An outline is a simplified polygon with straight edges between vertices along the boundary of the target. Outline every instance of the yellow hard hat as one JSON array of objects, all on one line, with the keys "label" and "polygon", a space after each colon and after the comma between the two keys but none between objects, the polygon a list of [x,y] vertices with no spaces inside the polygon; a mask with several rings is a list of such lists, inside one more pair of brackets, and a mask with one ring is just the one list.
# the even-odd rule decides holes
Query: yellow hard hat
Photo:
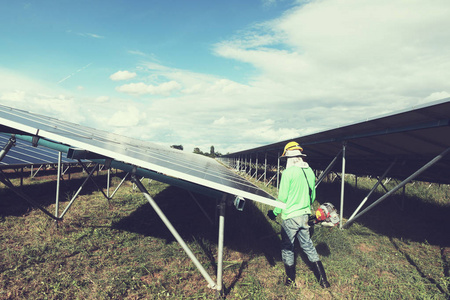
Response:
[{"label": "yellow hard hat", "polygon": [[284,146],[284,151],[282,155],[283,156],[285,156],[286,152],[286,151],[291,150],[298,150],[303,151],[303,149],[297,142],[293,141],[288,143],[287,143],[285,147]]}]

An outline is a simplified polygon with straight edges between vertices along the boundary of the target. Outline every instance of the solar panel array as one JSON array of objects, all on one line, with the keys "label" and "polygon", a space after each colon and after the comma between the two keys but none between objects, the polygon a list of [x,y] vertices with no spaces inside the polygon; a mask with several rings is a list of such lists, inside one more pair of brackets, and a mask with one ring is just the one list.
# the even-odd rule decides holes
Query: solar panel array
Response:
[{"label": "solar panel array", "polygon": [[[307,155],[306,159],[314,169],[324,170],[332,160],[343,149],[343,143],[346,143],[346,172],[358,175],[381,175],[395,159],[397,161],[387,176],[401,179],[407,177],[438,155],[450,147],[450,97],[436,102],[419,107],[345,126],[291,139],[300,143]],[[241,151],[224,156],[230,158],[252,159],[253,164],[257,157],[260,164],[267,157],[268,164],[276,166],[285,144],[292,140],[287,140],[256,148]],[[437,163],[421,174],[417,179],[418,180],[442,183],[450,183],[449,171],[450,167],[450,155],[446,155]],[[338,161],[333,170],[341,171],[341,160]]]},{"label": "solar panel array", "polygon": [[150,170],[166,176],[193,183],[229,194],[283,208],[284,204],[275,200],[272,196],[248,182],[213,159],[199,155],[165,147],[155,144],[75,124],[13,108],[0,105],[0,131],[21,133],[26,135],[37,136],[59,143],[86,150],[120,162]]},{"label": "solar panel array", "polygon": [[[29,143],[20,140],[16,140],[15,145],[10,149],[6,155],[0,162],[0,169],[6,169],[11,168],[24,167],[33,165],[37,165],[54,164],[58,163],[58,151],[51,149],[43,147],[34,147]],[[4,145],[6,145],[12,135],[0,133],[0,148],[3,149]],[[63,157],[62,160],[63,163],[76,163],[76,161]]]}]

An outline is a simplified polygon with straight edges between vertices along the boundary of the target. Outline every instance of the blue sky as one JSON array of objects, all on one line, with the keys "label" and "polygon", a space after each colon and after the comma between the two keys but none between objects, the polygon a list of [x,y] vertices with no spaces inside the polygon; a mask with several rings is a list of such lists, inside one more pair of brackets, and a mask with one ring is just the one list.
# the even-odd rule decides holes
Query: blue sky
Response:
[{"label": "blue sky", "polygon": [[132,137],[168,145],[181,143],[188,152],[197,146],[206,152],[212,144],[219,151],[225,153],[275,142],[411,107],[450,96],[450,10],[450,2],[446,0],[382,0],[376,1],[342,0],[299,1],[285,0],[208,1],[4,1],[0,2],[0,103]]}]

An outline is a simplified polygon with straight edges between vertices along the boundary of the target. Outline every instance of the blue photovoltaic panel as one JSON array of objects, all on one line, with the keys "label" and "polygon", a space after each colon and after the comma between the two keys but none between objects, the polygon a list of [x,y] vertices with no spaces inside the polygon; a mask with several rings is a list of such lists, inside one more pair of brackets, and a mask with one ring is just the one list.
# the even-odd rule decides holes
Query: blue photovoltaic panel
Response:
[{"label": "blue photovoltaic panel", "polygon": [[228,169],[213,159],[192,153],[188,153],[168,147],[164,147],[148,142],[137,140],[107,132],[90,128],[48,117],[0,105],[0,124],[28,135],[36,136],[105,156],[117,161],[149,170],[168,176],[233,195],[278,207],[284,208],[285,204],[277,201],[271,196]]},{"label": "blue photovoltaic panel", "polygon": [[[16,139],[15,145],[10,149],[6,155],[0,162],[0,168],[4,168],[20,166],[38,165],[45,164],[54,164],[58,163],[58,151],[51,149],[43,147],[34,147],[29,143]],[[11,135],[5,134],[0,133],[0,150],[4,147],[10,139]],[[76,161],[72,160],[62,157],[62,163],[76,163]]]}]

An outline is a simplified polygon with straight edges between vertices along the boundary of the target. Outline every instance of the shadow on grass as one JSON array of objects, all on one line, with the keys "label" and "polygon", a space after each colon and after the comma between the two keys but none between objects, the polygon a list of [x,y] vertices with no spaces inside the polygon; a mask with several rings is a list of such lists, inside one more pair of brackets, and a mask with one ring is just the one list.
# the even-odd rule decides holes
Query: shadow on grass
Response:
[{"label": "shadow on grass", "polygon": [[[443,294],[447,294],[446,292],[439,282],[438,282],[430,276],[425,273],[417,264],[411,256],[400,248],[393,238],[389,238],[389,239],[392,244],[406,259],[410,264],[410,265],[414,267],[420,275],[423,278],[429,281],[429,283],[433,285]],[[443,257],[442,258],[443,262],[445,262],[447,258]],[[446,273],[445,266],[444,268],[444,274]]]},{"label": "shadow on grass", "polygon": [[[400,194],[396,193],[383,201],[359,218],[358,217],[357,222],[379,234],[389,237],[400,238],[422,243],[423,242],[439,246],[450,247],[450,239],[442,237],[448,236],[448,228],[450,228],[450,205],[445,206],[428,202],[417,197],[405,196],[405,198]],[[367,194],[367,190],[356,188],[352,185],[346,183],[345,188],[344,218],[348,219],[358,206]],[[329,202],[333,204],[339,212],[340,204],[340,183],[321,183],[318,189],[317,197],[320,203]],[[364,209],[385,194],[377,193],[373,193],[362,209]]]},{"label": "shadow on grass", "polygon": [[[211,250],[211,245],[217,245],[218,239],[218,214],[216,208],[218,203],[216,199],[196,194],[195,198],[215,223],[211,224],[209,220],[202,212],[192,197],[185,190],[171,186],[154,196],[155,201],[180,235],[187,242],[196,242],[204,251],[209,258],[212,265],[217,268],[213,252]],[[224,241],[226,247],[242,253],[249,253],[253,255],[263,254],[271,265],[275,265],[275,261],[280,259],[279,248],[279,239],[266,218],[256,206],[250,201],[246,201],[244,211],[237,211],[234,206],[226,205]],[[167,244],[176,240],[149,204],[145,204],[138,208],[131,214],[113,225],[114,229],[119,229],[164,239]],[[244,263],[240,268],[246,268]]]},{"label": "shadow on grass", "polygon": [[[15,188],[23,193],[36,203],[44,207],[55,204],[56,198],[56,182],[54,174],[52,179],[47,179],[52,181],[39,182],[43,178],[36,178],[31,181],[31,184],[25,184],[22,186],[14,184]],[[7,187],[3,187],[0,191],[0,216],[19,216],[25,214],[31,210],[37,208],[19,196],[13,191]],[[59,201],[63,210],[65,203],[68,203],[86,178],[72,178],[69,180],[62,180],[60,186]],[[96,186],[90,178],[81,191],[79,195],[89,195],[99,190],[97,188],[105,188],[107,181],[107,175],[97,175],[92,177],[98,185]],[[39,183],[33,184],[33,180]]]},{"label": "shadow on grass", "polygon": [[[401,249],[395,240],[402,240],[408,243],[412,242],[429,244],[440,248],[444,276],[448,276],[449,271],[448,260],[445,249],[450,247],[450,239],[448,239],[448,228],[450,228],[450,202],[445,205],[436,203],[432,201],[413,196],[407,195],[403,196],[401,192],[397,192],[377,205],[355,221],[377,234],[388,237],[395,249],[404,256],[406,260],[411,266],[415,268],[420,276],[428,281],[430,285],[434,285],[440,292],[447,295],[448,287],[443,286],[442,283],[434,279],[422,269],[416,261],[406,252]],[[344,218],[348,219],[366,196],[369,191],[365,189],[357,188],[353,185],[346,184],[345,189]],[[340,182],[333,183],[322,183],[319,188],[317,196],[320,203],[331,202],[339,211],[340,205]],[[385,194],[376,191],[369,199],[362,209],[364,209]],[[362,231],[357,235],[365,235]],[[407,186],[408,189],[413,187]]]}]

